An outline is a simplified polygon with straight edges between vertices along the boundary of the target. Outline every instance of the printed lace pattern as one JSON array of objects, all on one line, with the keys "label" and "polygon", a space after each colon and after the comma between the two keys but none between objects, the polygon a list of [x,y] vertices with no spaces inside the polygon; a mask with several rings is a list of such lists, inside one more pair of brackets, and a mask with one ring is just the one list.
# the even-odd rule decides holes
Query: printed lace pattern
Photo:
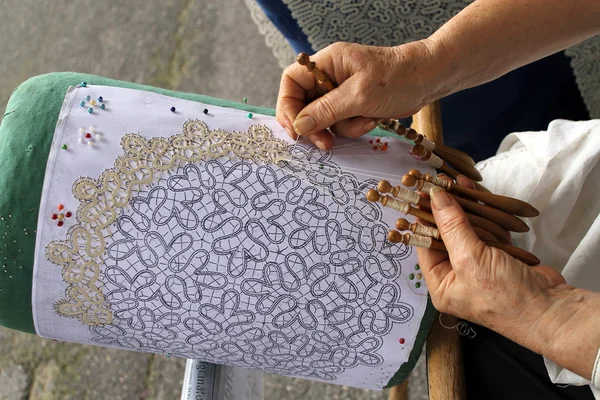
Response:
[{"label": "printed lace pattern", "polygon": [[202,121],[195,120],[185,122],[182,133],[168,138],[155,138],[148,140],[137,134],[129,134],[122,137],[121,145],[125,153],[115,161],[114,168],[105,171],[97,180],[86,177],[79,178],[73,185],[73,195],[81,203],[76,214],[78,223],[69,229],[66,241],[56,241],[49,244],[46,249],[47,259],[62,267],[63,280],[69,285],[66,291],[66,298],[55,305],[56,310],[60,315],[79,318],[86,325],[111,324],[113,315],[105,300],[100,281],[100,266],[104,262],[107,239],[113,235],[113,224],[136,192],[151,184],[160,173],[185,164],[224,157],[246,159],[269,163],[277,163],[288,155],[288,146],[284,141],[274,138],[268,128],[258,125],[250,127],[248,132],[228,132],[221,130],[210,130]]}]

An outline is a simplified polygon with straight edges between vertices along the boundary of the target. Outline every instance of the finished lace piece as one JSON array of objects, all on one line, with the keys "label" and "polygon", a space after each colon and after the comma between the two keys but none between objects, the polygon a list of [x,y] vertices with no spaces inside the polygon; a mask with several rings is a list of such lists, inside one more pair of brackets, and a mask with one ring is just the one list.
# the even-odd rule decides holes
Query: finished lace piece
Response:
[{"label": "finished lace piece", "polygon": [[249,9],[251,17],[258,28],[260,33],[264,36],[266,45],[271,49],[281,68],[285,68],[294,63],[296,57],[293,50],[283,35],[269,19],[255,0],[244,0],[247,8]]},{"label": "finished lace piece", "polygon": [[567,56],[571,57],[571,63],[578,87],[592,119],[596,119],[600,118],[600,34],[581,43],[571,47],[566,50]]},{"label": "finished lace piece", "polygon": [[127,134],[122,138],[121,145],[125,153],[115,161],[114,168],[107,170],[97,179],[82,177],[73,184],[73,195],[81,203],[76,214],[78,223],[69,229],[66,240],[51,242],[46,249],[46,256],[52,262],[62,267],[62,278],[68,285],[64,299],[55,304],[55,309],[60,315],[79,318],[86,325],[111,324],[114,315],[105,301],[105,296],[101,289],[100,266],[104,262],[107,239],[113,235],[113,224],[134,195],[157,179],[161,173],[186,164],[225,157],[268,163],[276,163],[288,158],[288,144],[274,137],[267,127],[255,125],[250,127],[248,132],[228,132],[221,130],[209,130],[205,123],[197,120],[185,122],[182,133],[168,138],[155,138],[148,140],[137,134]]}]

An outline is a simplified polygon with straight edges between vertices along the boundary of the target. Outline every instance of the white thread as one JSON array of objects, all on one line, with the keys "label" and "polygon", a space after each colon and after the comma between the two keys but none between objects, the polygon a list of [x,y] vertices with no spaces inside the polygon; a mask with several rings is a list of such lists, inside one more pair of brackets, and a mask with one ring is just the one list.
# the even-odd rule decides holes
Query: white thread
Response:
[{"label": "white thread", "polygon": [[421,145],[427,150],[431,152],[433,152],[434,149],[436,145],[435,144],[435,143],[424,136],[421,142]]},{"label": "white thread", "polygon": [[468,337],[472,339],[476,336],[476,332],[469,326],[469,324],[463,321],[459,321],[455,326],[449,326],[445,325],[442,321],[442,313],[440,313],[439,316],[439,322],[442,327],[452,330],[452,329],[456,329],[461,336]]},{"label": "white thread", "polygon": [[596,358],[592,372],[591,379],[592,385],[596,388],[600,389],[600,349],[599,351]]},{"label": "white thread", "polygon": [[398,199],[414,205],[418,205],[419,201],[421,198],[417,192],[414,192],[404,188],[400,187],[395,188],[397,192],[395,196],[394,197]]},{"label": "white thread", "polygon": [[410,235],[408,246],[409,245],[428,249],[431,247],[432,243],[432,238],[430,237],[423,236],[416,234]]},{"label": "white thread", "polygon": [[407,203],[397,200],[396,200],[390,196],[382,196],[382,205],[384,201],[384,199],[388,199],[386,200],[384,205],[388,207],[392,208],[405,214],[409,214],[408,213],[410,209],[410,205]]},{"label": "white thread", "polygon": [[419,235],[420,235],[434,238],[438,240],[442,237],[441,236],[438,229],[431,227],[429,227],[417,222],[415,226],[415,231],[413,232]]},{"label": "white thread", "polygon": [[437,177],[433,177],[432,175],[431,179],[431,183],[434,185],[441,187],[446,190],[449,189],[450,183],[450,182]]},{"label": "white thread", "polygon": [[437,169],[440,169],[443,165],[444,164],[443,160],[432,152],[430,152],[430,157],[427,161],[427,163]]},{"label": "white thread", "polygon": [[423,192],[429,194],[431,190],[435,185],[434,185],[431,183],[426,181],[422,181],[423,183],[423,184],[422,188],[418,191]]}]

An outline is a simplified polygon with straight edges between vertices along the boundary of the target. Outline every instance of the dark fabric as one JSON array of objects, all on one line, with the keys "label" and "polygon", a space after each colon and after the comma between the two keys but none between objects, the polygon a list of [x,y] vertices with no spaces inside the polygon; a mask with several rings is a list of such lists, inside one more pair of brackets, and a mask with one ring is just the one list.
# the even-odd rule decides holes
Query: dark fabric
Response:
[{"label": "dark fabric", "polygon": [[281,1],[275,0],[257,0],[257,2],[270,20],[284,36],[296,53],[304,52],[312,55],[315,52],[308,41],[307,37],[298,25],[297,21],[291,16],[291,13],[287,6]]},{"label": "dark fabric", "polygon": [[467,400],[538,400],[595,400],[588,386],[577,387],[573,386],[561,387],[551,383],[541,356],[526,349],[498,334],[481,326],[470,324],[476,334],[474,338],[463,337],[462,341],[467,393]]},{"label": "dark fabric", "polygon": [[568,57],[563,53],[558,53],[513,71],[498,79],[483,85],[457,93],[441,100],[442,117],[445,144],[462,150],[478,161],[491,157],[495,154],[502,139],[509,133],[523,131],[537,131],[546,130],[549,123],[554,119],[585,120],[590,118],[578,89]]}]

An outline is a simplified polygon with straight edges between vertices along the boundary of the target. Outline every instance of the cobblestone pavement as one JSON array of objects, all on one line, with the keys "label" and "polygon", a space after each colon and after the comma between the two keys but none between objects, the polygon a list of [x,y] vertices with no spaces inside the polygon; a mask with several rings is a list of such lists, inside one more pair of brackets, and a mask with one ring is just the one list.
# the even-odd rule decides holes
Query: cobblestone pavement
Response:
[{"label": "cobblestone pavement", "polygon": [[[0,109],[4,109],[12,90],[29,77],[53,71],[75,71],[189,92],[194,92],[237,101],[246,96],[250,104],[274,107],[281,69],[251,19],[243,2],[234,0],[130,0],[126,1],[38,0],[3,0],[0,9],[0,77]],[[56,342],[9,330],[0,327],[0,399],[66,400],[71,399],[179,399],[185,360]],[[386,399],[388,394],[268,375],[265,379],[265,399]],[[410,389],[412,400],[424,399],[423,367],[418,367]]]}]

